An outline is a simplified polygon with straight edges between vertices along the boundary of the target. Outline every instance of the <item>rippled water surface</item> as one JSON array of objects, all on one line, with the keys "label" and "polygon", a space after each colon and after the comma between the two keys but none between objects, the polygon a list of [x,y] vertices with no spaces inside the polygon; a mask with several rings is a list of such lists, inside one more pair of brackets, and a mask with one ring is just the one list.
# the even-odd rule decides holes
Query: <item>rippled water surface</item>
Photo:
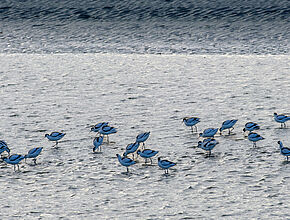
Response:
[{"label": "rippled water surface", "polygon": [[189,1],[165,0],[143,1],[129,0],[120,1],[112,0],[103,1],[85,0],[80,1],[56,0],[0,0],[0,53],[115,53],[130,54],[134,53],[143,54],[258,54],[270,54],[274,55],[289,54],[290,48],[289,40],[290,36],[289,24],[290,20],[289,12],[290,4],[289,0],[248,0],[244,1],[230,0],[220,0],[216,1],[204,0]]},{"label": "rippled water surface", "polygon": [[[289,56],[229,56],[137,55],[65,54],[55,55],[0,54],[1,65],[0,80],[1,107],[0,139],[5,140],[13,153],[25,154],[32,147],[45,147],[38,159],[38,165],[34,166],[31,160],[20,165],[20,172],[14,172],[12,166],[0,162],[0,177],[2,192],[0,199],[2,205],[0,219],[55,219],[56,216],[65,219],[96,219],[100,218],[137,219],[170,219],[215,218],[227,217],[231,219],[265,218],[286,219],[289,215],[289,197],[290,165],[279,152],[277,141],[282,140],[286,146],[290,146],[290,129],[281,129],[272,116],[274,112],[289,113],[290,88],[289,63]],[[143,131],[151,131],[151,135],[146,144],[147,148],[160,151],[158,155],[177,163],[174,169],[170,169],[168,177],[157,165],[157,158],[154,158],[152,166],[145,166],[143,160],[138,157],[138,163],[130,168],[130,175],[125,174],[126,168],[119,164],[115,155],[123,152],[127,144],[134,142],[136,135]],[[184,116],[197,116],[202,119],[198,126],[199,131],[209,127],[220,127],[223,121],[229,119],[239,119],[232,136],[219,136],[215,138],[221,143],[213,150],[212,157],[206,157],[206,153],[196,147],[199,136],[181,123]],[[94,133],[89,133],[89,126],[102,121],[107,121],[118,129],[118,133],[110,136],[111,144],[105,144],[101,153],[92,153]],[[261,127],[259,133],[266,139],[257,143],[256,149],[243,135],[243,125],[249,121],[257,122]],[[58,148],[53,148],[44,135],[53,131],[67,132]]]}]

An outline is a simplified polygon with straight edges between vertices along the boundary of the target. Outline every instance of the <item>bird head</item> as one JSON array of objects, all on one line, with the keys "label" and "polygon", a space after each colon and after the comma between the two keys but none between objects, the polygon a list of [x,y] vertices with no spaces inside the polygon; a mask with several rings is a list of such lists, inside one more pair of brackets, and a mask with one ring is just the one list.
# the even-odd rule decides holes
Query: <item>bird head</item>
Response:
[{"label": "bird head", "polygon": [[202,141],[199,141],[197,147],[200,147],[202,145]]}]

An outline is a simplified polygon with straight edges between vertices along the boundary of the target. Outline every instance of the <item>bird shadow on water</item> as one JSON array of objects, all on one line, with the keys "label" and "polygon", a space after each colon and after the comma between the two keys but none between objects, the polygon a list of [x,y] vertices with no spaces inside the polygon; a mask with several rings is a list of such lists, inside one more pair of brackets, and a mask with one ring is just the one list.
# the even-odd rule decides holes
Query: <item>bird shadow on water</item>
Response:
[{"label": "bird shadow on water", "polygon": [[130,172],[125,172],[127,171],[118,173],[115,174],[119,177],[129,177],[129,178],[136,175],[135,173],[128,171]]},{"label": "bird shadow on water", "polygon": [[158,181],[165,181],[166,182],[170,180],[175,178],[176,175],[175,175],[174,171],[172,170],[170,171],[173,171],[173,172],[167,173],[162,173],[159,177]]},{"label": "bird shadow on water", "polygon": [[101,151],[96,151],[91,153],[94,155],[100,155],[104,153]]},{"label": "bird shadow on water", "polygon": [[290,127],[283,127],[279,126],[281,127],[275,127],[274,129],[282,130],[286,130],[290,129]]},{"label": "bird shadow on water", "polygon": [[281,162],[281,165],[286,165],[290,164],[290,161],[288,160],[289,161],[285,160]]}]

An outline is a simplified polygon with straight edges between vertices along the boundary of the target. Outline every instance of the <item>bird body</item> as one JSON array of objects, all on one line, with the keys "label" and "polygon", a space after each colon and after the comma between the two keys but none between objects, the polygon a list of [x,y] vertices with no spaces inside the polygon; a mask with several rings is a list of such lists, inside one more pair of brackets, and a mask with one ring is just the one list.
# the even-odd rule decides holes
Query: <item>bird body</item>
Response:
[{"label": "bird body", "polygon": [[49,141],[54,141],[56,142],[55,146],[57,145],[59,140],[63,138],[65,135],[65,133],[57,132],[53,132],[50,134],[45,134],[45,137],[47,137]]},{"label": "bird body", "polygon": [[281,123],[281,127],[283,127],[283,124],[285,128],[286,127],[286,123],[285,122],[289,120],[290,120],[290,117],[283,114],[278,115],[277,113],[274,113],[274,120],[279,123]]},{"label": "bird body", "polygon": [[15,154],[11,155],[11,156],[7,158],[8,157],[4,157],[3,159],[6,163],[14,165],[14,172],[15,170],[15,166],[17,165],[19,171],[19,162],[23,160],[24,158],[24,156],[18,154]]},{"label": "bird body", "polygon": [[171,166],[172,167],[176,165],[176,163],[166,160],[161,160],[161,157],[159,157],[158,160],[158,166],[161,168],[165,170],[165,174],[168,174],[168,170]]},{"label": "bird body", "polygon": [[103,137],[101,136],[97,137],[95,137],[93,141],[94,149],[93,147],[93,152],[95,152],[98,148],[100,152],[101,150],[101,146],[103,142]]},{"label": "bird body", "polygon": [[265,139],[263,137],[256,133],[252,132],[250,132],[248,136],[248,140],[249,140],[253,142],[253,146],[256,146],[256,142]]},{"label": "bird body", "polygon": [[126,153],[125,151],[124,156],[126,156],[131,153],[132,155],[133,153],[133,160],[134,158],[134,152],[136,152],[139,147],[140,143],[139,145],[139,142],[135,142],[135,143],[128,144],[126,148]]},{"label": "bird body", "polygon": [[249,131],[259,130],[260,128],[257,123],[252,122],[248,122],[245,124],[245,128],[243,130],[244,132]]},{"label": "bird body", "polygon": [[284,147],[281,141],[278,141],[278,142],[280,149],[280,153],[285,156],[286,156],[288,162],[288,158],[290,155],[290,148]]},{"label": "bird body", "polygon": [[39,148],[34,148],[29,150],[27,155],[24,156],[26,162],[27,157],[28,158],[35,158],[33,159],[35,164],[36,164],[36,158],[41,152],[43,148],[44,147],[37,147]]},{"label": "bird body", "polygon": [[100,129],[104,126],[108,126],[109,123],[107,122],[102,122],[98,123],[92,127],[91,126],[91,131],[95,132],[99,132]]},{"label": "bird body", "polygon": [[143,158],[145,158],[145,164],[146,164],[148,157],[150,160],[152,165],[152,161],[151,157],[155,156],[158,152],[159,151],[156,151],[148,149],[144,149],[143,151],[138,150],[137,153],[139,155]]},{"label": "bird body", "polygon": [[99,133],[103,135],[107,135],[115,133],[117,133],[117,132],[116,128],[106,125],[100,128]]},{"label": "bird body", "polygon": [[195,129],[197,133],[197,129],[196,124],[200,122],[200,118],[196,117],[186,117],[184,118],[183,119],[183,123],[187,126],[191,127],[191,131],[193,132],[193,126],[195,126]]},{"label": "bird body", "polygon": [[113,127],[106,125],[104,126],[102,126],[99,131],[100,134],[104,136],[106,135],[107,137],[107,141],[109,144],[109,137],[108,135],[112,134],[117,133],[117,129]]},{"label": "bird body", "polygon": [[135,161],[131,159],[126,157],[122,157],[118,154],[115,155],[117,156],[119,163],[120,161],[120,164],[126,167],[127,167],[127,172],[129,172],[129,171],[128,167],[134,164],[136,164],[136,161]]},{"label": "bird body", "polygon": [[6,151],[8,154],[9,156],[10,154],[10,150],[6,142],[1,140],[0,141],[0,155],[4,152]]},{"label": "bird body", "polygon": [[206,139],[198,142],[198,146],[196,146],[204,150],[209,152],[209,156],[211,155],[211,151],[218,143],[219,145],[219,142],[212,138],[208,138]]},{"label": "bird body", "polygon": [[199,135],[201,137],[214,137],[215,133],[216,134],[218,130],[216,127],[216,129],[212,128],[208,128],[204,130],[202,134],[201,132]]},{"label": "bird body", "polygon": [[238,120],[234,119],[235,120],[227,120],[222,123],[222,127],[219,129],[221,134],[223,130],[228,129],[229,131],[229,135],[231,131],[231,129],[233,130],[234,128],[233,127],[236,123]]},{"label": "bird body", "polygon": [[1,140],[0,141],[0,146],[4,146],[8,147],[7,143],[5,141]]},{"label": "bird body", "polygon": [[143,143],[149,138],[150,134],[150,132],[146,132],[142,133],[138,135],[137,134],[136,141],[136,142]]}]

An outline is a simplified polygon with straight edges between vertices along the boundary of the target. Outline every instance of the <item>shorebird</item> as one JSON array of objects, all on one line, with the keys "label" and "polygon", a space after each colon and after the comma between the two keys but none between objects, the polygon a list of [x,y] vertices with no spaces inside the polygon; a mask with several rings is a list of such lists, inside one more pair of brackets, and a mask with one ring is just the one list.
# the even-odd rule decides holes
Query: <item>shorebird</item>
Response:
[{"label": "shorebird", "polygon": [[91,131],[98,133],[100,129],[104,126],[108,126],[109,122],[102,122],[98,123],[95,125],[91,127]]},{"label": "shorebird", "polygon": [[252,132],[250,132],[248,136],[248,140],[252,141],[253,143],[254,148],[256,146],[256,142],[265,139],[263,137],[256,133]]},{"label": "shorebird", "polygon": [[165,170],[165,174],[168,174],[168,170],[171,166],[172,167],[176,165],[176,163],[166,160],[161,160],[161,157],[159,157],[158,160],[158,166],[161,168]]},{"label": "shorebird", "polygon": [[101,136],[99,137],[95,137],[93,141],[94,149],[93,147],[93,152],[94,152],[98,149],[100,152],[101,150],[101,146],[103,142],[103,137]]},{"label": "shorebird", "polygon": [[45,137],[47,137],[49,141],[54,141],[57,143],[54,145],[52,146],[56,146],[58,145],[58,141],[64,137],[65,135],[65,133],[57,132],[53,132],[50,134],[45,134]]},{"label": "shorebird", "polygon": [[14,171],[16,171],[15,166],[17,165],[19,171],[19,162],[23,160],[24,158],[24,156],[16,154],[14,154],[7,158],[8,157],[4,157],[3,159],[6,163],[11,164],[14,166]]},{"label": "shorebird", "polygon": [[200,141],[199,140],[198,145],[197,147],[209,152],[208,156],[212,155],[211,154],[211,150],[218,144],[219,144],[219,142],[212,138],[209,138],[202,141]]},{"label": "shorebird", "polygon": [[283,114],[278,115],[277,113],[274,113],[274,120],[279,123],[281,123],[281,128],[282,128],[284,124],[284,127],[286,127],[286,123],[285,122],[289,120],[290,120],[290,117]]},{"label": "shorebird", "polygon": [[290,148],[284,147],[281,141],[278,141],[278,143],[280,147],[280,153],[285,156],[286,156],[287,162],[288,160],[289,155],[290,157]]},{"label": "shorebird", "polygon": [[200,118],[196,117],[187,117],[183,118],[183,123],[187,126],[191,127],[191,131],[193,132],[193,126],[195,126],[195,130],[197,133],[197,128],[196,124],[200,122]]},{"label": "shorebird", "polygon": [[145,158],[145,164],[147,163],[147,159],[149,158],[151,162],[152,165],[152,159],[150,159],[158,153],[158,151],[156,151],[149,149],[144,149],[143,151],[139,150],[138,149],[137,154],[141,156],[143,158]]},{"label": "shorebird", "polygon": [[131,159],[126,157],[122,157],[118,154],[116,154],[117,157],[119,162],[121,162],[119,163],[127,168],[127,174],[129,171],[129,166],[134,165],[132,164],[136,164],[136,163],[135,161]]},{"label": "shorebird", "polygon": [[6,142],[1,140],[0,141],[0,155],[4,152],[6,151],[10,157],[10,150]]},{"label": "shorebird", "polygon": [[215,128],[208,128],[204,130],[202,134],[201,132],[199,135],[201,137],[214,137],[215,133],[216,134],[218,130],[218,128],[214,129]]},{"label": "shorebird", "polygon": [[126,148],[126,152],[124,154],[125,157],[127,157],[127,155],[131,153],[133,156],[133,161],[134,159],[134,152],[136,152],[139,147],[140,143],[139,145],[139,142],[135,142],[135,143],[128,144]]},{"label": "shorebird", "polygon": [[228,129],[229,134],[230,136],[230,132],[234,129],[233,127],[236,123],[238,120],[234,119],[236,120],[227,120],[222,123],[222,126],[219,130],[221,135],[222,133],[222,131]]},{"label": "shorebird", "polygon": [[34,148],[29,150],[27,155],[24,156],[25,160],[26,163],[26,159],[29,158],[33,158],[34,163],[36,166],[36,158],[41,152],[43,148],[44,147],[37,147],[39,148]]},{"label": "shorebird", "polygon": [[101,127],[99,131],[100,134],[104,136],[106,135],[107,137],[107,141],[109,144],[109,135],[112,134],[117,133],[117,132],[116,128],[106,125],[102,127]]},{"label": "shorebird", "polygon": [[243,130],[245,134],[246,131],[250,131],[250,132],[255,130],[259,130],[260,128],[257,123],[252,122],[248,122],[245,124],[245,128]]},{"label": "shorebird", "polygon": [[143,145],[143,149],[145,145],[145,143],[144,142],[149,138],[150,134],[150,132],[145,132],[143,133],[142,133],[138,135],[137,134],[136,141],[136,142],[144,144]]}]

